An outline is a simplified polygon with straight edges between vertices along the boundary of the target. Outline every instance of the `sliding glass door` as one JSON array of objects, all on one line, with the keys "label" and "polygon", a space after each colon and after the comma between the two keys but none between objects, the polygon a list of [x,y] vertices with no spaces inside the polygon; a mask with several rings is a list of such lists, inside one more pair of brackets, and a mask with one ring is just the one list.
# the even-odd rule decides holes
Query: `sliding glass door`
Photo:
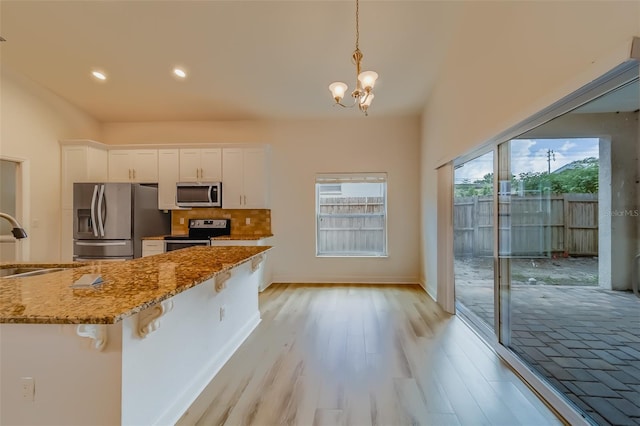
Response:
[{"label": "sliding glass door", "polygon": [[486,148],[482,155],[469,155],[454,161],[453,234],[456,312],[464,317],[495,346],[498,353],[506,360],[572,424],[623,425],[640,425],[640,87],[637,64],[627,63],[530,119],[521,132],[511,131]]},{"label": "sliding glass door", "polygon": [[490,151],[485,154],[459,164],[455,166],[454,181],[453,221],[454,231],[454,269],[456,309],[465,313],[468,319],[475,322],[478,327],[488,335],[495,334],[494,321],[495,316],[494,275],[494,152]]}]

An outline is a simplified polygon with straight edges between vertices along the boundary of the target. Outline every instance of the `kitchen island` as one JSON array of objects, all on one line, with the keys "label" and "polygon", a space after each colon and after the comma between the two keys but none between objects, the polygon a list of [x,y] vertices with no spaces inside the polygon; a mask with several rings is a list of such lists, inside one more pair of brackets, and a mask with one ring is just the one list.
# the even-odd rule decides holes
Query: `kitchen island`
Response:
[{"label": "kitchen island", "polygon": [[[0,363],[1,375],[0,424],[23,424],[173,424],[182,414],[260,321],[257,291],[268,246],[247,247],[194,247],[125,262],[96,264],[33,277],[0,279]],[[102,284],[72,289],[72,284],[85,274],[100,274]]]}]

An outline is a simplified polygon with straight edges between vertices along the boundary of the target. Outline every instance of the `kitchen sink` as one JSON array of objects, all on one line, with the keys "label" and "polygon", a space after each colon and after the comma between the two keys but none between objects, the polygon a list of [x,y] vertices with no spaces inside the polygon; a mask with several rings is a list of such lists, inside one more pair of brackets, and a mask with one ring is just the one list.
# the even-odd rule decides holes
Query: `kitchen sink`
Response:
[{"label": "kitchen sink", "polygon": [[49,273],[62,271],[68,268],[55,267],[51,268],[33,267],[17,267],[15,268],[6,268],[0,269],[0,278],[8,278],[25,277],[45,274]]}]

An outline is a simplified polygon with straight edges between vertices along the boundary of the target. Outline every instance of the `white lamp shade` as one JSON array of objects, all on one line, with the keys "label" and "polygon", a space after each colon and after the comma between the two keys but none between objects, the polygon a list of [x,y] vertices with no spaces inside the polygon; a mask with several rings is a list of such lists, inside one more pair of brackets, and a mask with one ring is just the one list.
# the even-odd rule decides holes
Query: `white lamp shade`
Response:
[{"label": "white lamp shade", "polygon": [[329,86],[329,90],[330,90],[334,99],[337,99],[338,102],[343,98],[348,88],[348,87],[345,83],[339,82],[334,82]]},{"label": "white lamp shade", "polygon": [[378,77],[377,73],[373,71],[365,71],[358,74],[358,79],[362,88],[366,90],[374,89],[373,88]]},{"label": "white lamp shade", "polygon": [[367,107],[369,107],[371,104],[374,97],[374,94],[372,93],[368,93],[365,97],[363,102],[361,102],[361,105]]}]

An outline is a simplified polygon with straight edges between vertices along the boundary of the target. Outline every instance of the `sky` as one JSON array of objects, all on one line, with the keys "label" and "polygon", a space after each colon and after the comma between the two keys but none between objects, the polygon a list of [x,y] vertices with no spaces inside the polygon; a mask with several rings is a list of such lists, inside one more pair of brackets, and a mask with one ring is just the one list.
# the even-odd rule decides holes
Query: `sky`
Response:
[{"label": "sky", "polygon": [[[551,158],[551,172],[574,161],[590,157],[599,158],[599,138],[561,138],[559,139],[515,139],[511,141],[512,174],[517,175],[528,172],[547,172],[548,168],[547,153],[548,149],[554,151]],[[482,156],[468,162],[455,170],[454,182],[458,184],[466,181],[471,182],[480,179],[485,175],[493,172],[493,153],[490,152]]]}]

